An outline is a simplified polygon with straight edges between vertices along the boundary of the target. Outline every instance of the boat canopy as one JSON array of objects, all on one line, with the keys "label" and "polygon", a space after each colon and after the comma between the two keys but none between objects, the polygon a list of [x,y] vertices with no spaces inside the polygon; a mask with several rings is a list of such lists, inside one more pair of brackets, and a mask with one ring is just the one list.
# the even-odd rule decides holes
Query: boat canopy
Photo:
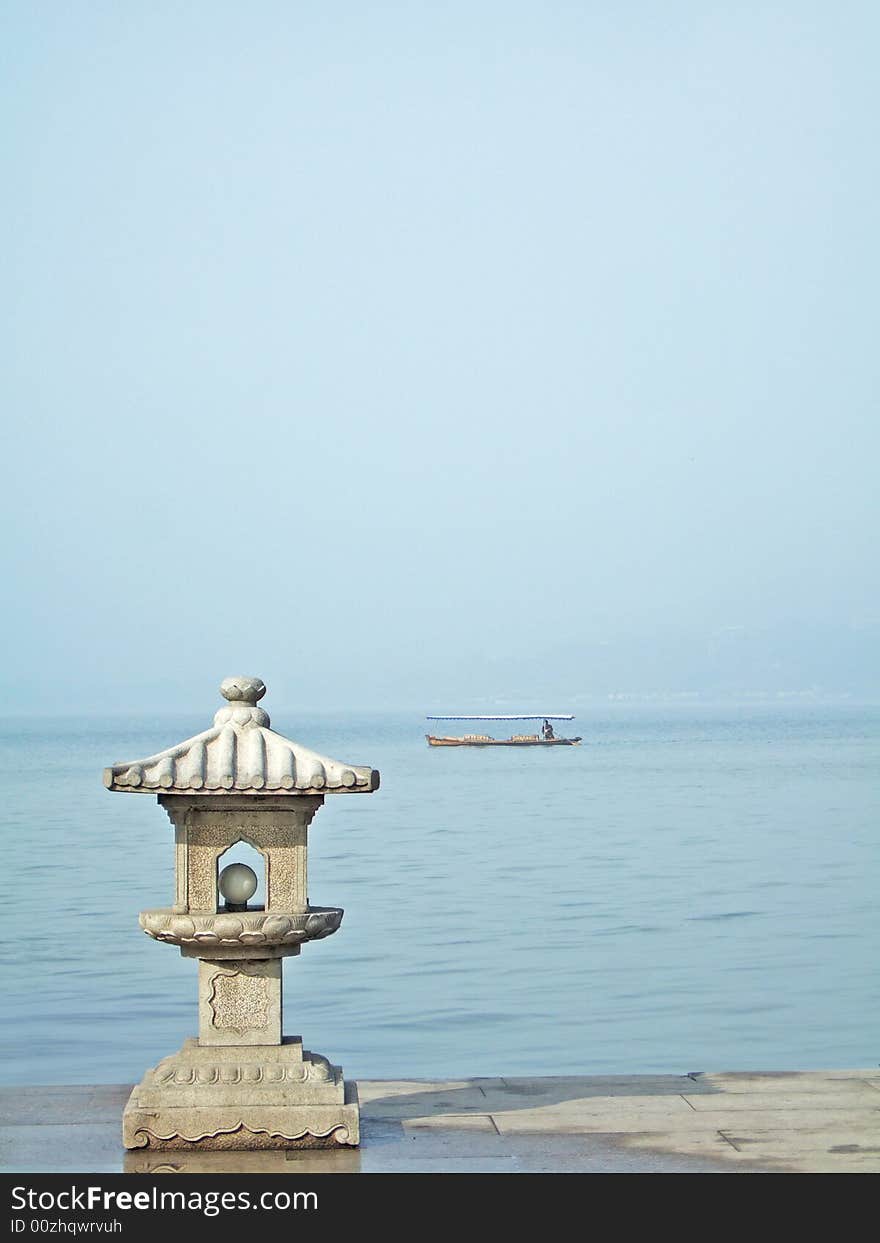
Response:
[{"label": "boat canopy", "polygon": [[571,714],[557,714],[542,713],[538,714],[518,715],[447,715],[441,716],[429,715],[424,719],[431,720],[468,721],[506,721],[529,720],[572,720],[576,718]]}]

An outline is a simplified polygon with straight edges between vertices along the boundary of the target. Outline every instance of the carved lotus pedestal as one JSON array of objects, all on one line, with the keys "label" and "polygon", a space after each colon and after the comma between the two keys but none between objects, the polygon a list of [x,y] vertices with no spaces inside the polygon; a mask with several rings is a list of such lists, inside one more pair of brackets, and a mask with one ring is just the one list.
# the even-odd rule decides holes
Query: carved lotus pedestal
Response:
[{"label": "carved lotus pedestal", "polygon": [[[153,939],[178,947],[183,956],[199,960],[199,1035],[149,1071],[133,1090],[123,1115],[123,1142],[128,1149],[245,1149],[334,1147],[359,1143],[357,1093],[326,1058],[303,1050],[301,1039],[282,1036],[282,959],[298,955],[302,943],[325,938],[340,928],[342,909],[309,905],[307,881],[307,835],[312,819],[327,795],[370,793],[379,787],[379,773],[366,766],[347,765],[314,752],[275,733],[264,710],[256,706],[266,689],[258,677],[226,678],[220,689],[227,704],[215,714],[213,728],[146,759],[114,765],[104,772],[108,790],[155,795],[175,828],[175,900],[172,906],[140,912],[140,928]],[[263,873],[265,904],[247,906],[258,887],[258,874],[238,861],[222,867],[228,851],[242,842],[255,851]]]},{"label": "carved lotus pedestal", "polygon": [[126,1148],[209,1150],[335,1147],[339,1144],[359,1144],[358,1105],[355,1084],[343,1082],[342,1071],[322,1057],[304,1050],[300,1038],[287,1038],[277,1046],[203,1046],[189,1039],[180,1051],[158,1063],[133,1091],[123,1115],[123,1138]]}]

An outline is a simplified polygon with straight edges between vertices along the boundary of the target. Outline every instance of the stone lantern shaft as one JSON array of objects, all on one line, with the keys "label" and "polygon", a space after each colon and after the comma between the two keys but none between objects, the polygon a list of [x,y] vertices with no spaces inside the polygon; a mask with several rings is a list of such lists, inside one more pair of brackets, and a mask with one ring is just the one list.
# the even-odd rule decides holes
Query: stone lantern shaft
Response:
[{"label": "stone lantern shaft", "polygon": [[[123,1118],[124,1143],[129,1148],[242,1148],[316,1146],[358,1143],[358,1108],[355,1090],[326,1059],[303,1049],[300,1038],[283,1037],[281,959],[299,954],[302,943],[332,935],[344,915],[340,908],[311,906],[308,901],[307,832],[327,793],[370,793],[379,787],[379,773],[369,767],[349,766],[313,752],[271,730],[267,712],[257,706],[266,689],[260,678],[226,678],[220,689],[228,704],[217,712],[211,729],[145,759],[106,768],[103,782],[112,791],[155,794],[174,826],[175,888],[173,905],[140,912],[140,926],[151,938],[177,946],[183,956],[199,959],[199,1035],[148,1073],[132,1093]],[[265,903],[259,907],[223,899],[224,878],[253,892],[258,880],[249,867],[223,868],[225,852],[242,841],[260,855],[265,876]]]}]

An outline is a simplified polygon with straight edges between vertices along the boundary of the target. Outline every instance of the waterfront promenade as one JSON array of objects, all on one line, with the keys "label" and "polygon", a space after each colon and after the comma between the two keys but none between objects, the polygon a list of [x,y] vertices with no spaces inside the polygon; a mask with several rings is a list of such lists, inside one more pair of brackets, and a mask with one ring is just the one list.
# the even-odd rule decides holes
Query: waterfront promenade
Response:
[{"label": "waterfront promenade", "polygon": [[0,1169],[10,1172],[276,1172],[299,1173],[338,1172],[880,1172],[880,1067],[859,1070],[575,1077],[489,1078],[437,1082],[365,1080],[358,1083],[362,1115],[362,1146],[357,1150],[239,1153],[124,1152],[121,1143],[121,1116],[130,1085],[0,1087]]}]

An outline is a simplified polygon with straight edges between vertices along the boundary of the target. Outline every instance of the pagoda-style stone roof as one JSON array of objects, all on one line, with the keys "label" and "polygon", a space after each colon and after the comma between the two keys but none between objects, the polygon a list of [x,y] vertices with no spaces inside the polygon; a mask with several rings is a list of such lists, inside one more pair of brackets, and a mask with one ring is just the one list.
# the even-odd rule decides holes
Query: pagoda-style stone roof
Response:
[{"label": "pagoda-style stone roof", "polygon": [[260,678],[234,677],[225,679],[219,690],[228,703],[215,714],[213,728],[142,760],[116,764],[104,770],[104,784],[109,790],[125,792],[222,796],[227,795],[316,795],[375,791],[379,785],[379,772],[367,766],[348,765],[321,755],[271,730],[269,714],[255,705],[267,690]]}]

